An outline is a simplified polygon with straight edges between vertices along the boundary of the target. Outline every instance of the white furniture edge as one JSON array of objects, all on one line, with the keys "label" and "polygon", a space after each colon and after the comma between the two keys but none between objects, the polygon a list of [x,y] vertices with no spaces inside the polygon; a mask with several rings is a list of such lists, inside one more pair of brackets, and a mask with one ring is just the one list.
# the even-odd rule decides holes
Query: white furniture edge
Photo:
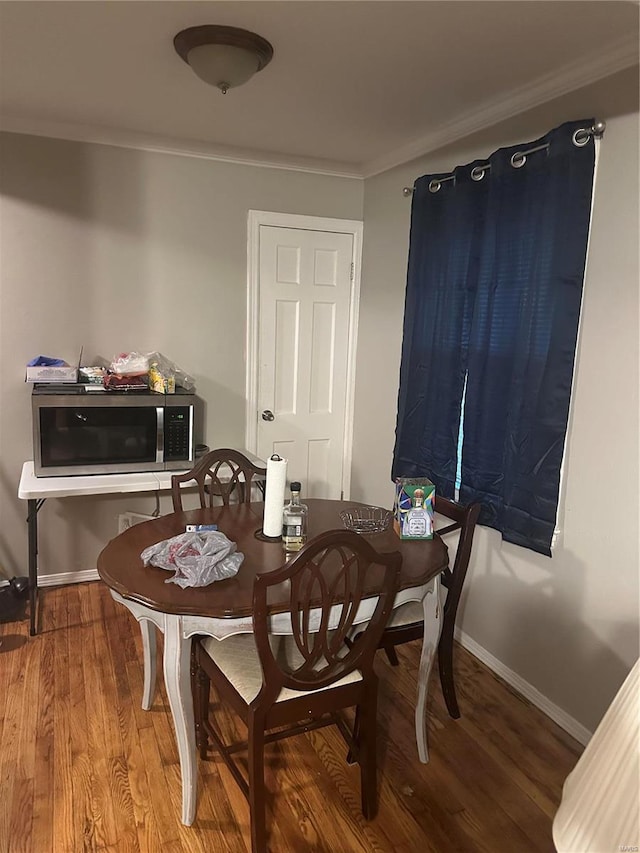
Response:
[{"label": "white furniture edge", "polygon": [[[104,474],[38,477],[35,476],[33,459],[23,463],[17,496],[24,500],[35,500],[76,496],[82,496],[140,492],[170,489],[172,475],[186,473],[190,468],[173,470],[117,474]],[[238,450],[259,467],[266,467],[266,463],[252,452],[242,448]]]},{"label": "white furniture edge", "polygon": [[124,493],[130,493],[168,489],[171,485],[171,476],[182,471],[143,472],[123,474],[81,475],[54,477],[35,477],[33,460],[31,460],[24,463],[18,491],[18,498],[27,500]]}]

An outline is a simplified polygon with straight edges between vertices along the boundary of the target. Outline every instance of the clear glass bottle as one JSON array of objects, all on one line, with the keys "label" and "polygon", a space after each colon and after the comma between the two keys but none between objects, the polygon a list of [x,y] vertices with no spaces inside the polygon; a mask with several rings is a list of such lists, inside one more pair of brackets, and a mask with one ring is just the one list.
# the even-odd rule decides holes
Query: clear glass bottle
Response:
[{"label": "clear glass bottle", "polygon": [[308,507],[299,500],[301,486],[300,482],[290,482],[291,500],[283,507],[283,525],[282,540],[285,551],[292,552],[300,550],[306,542],[307,536]]}]

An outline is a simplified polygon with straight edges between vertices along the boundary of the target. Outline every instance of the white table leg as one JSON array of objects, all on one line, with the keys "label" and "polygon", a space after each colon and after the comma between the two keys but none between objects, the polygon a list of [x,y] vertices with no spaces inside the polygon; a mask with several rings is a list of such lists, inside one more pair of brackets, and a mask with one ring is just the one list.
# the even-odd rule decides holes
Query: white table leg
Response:
[{"label": "white table leg", "polygon": [[121,604],[129,610],[140,625],[143,649],[144,675],[142,705],[143,710],[149,710],[152,705],[155,692],[156,682],[157,639],[154,627],[164,631],[164,615],[156,611],[153,611],[141,604],[125,599],[112,589],[110,593],[115,602]]},{"label": "white table leg", "polygon": [[190,659],[191,639],[183,639],[182,617],[165,613],[164,648],[164,678],[174,725],[180,761],[182,784],[182,823],[188,826],[192,824],[195,816],[196,794],[196,757],[195,726],[190,676]]},{"label": "white table leg", "polygon": [[139,623],[141,631],[143,648],[144,675],[142,705],[143,710],[149,710],[152,706],[155,693],[156,681],[157,643],[156,630],[155,626],[150,620],[141,618]]},{"label": "white table leg", "polygon": [[422,763],[428,763],[429,758],[428,753],[426,711],[429,678],[438,644],[442,626],[442,610],[439,599],[440,593],[440,576],[434,579],[432,588],[423,599],[424,634],[418,676],[418,686],[415,716],[416,736],[419,758]]}]

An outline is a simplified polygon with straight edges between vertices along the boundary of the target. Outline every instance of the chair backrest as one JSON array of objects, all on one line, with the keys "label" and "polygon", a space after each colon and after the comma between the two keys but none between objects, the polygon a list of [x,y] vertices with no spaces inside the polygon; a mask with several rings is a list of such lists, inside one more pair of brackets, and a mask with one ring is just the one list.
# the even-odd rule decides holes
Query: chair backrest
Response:
[{"label": "chair backrest", "polygon": [[459,529],[460,533],[457,550],[453,564],[453,568],[447,568],[442,574],[442,583],[448,590],[447,601],[444,608],[449,609],[456,606],[463,586],[469,563],[475,529],[481,507],[480,503],[473,503],[466,506],[436,494],[435,505],[435,512],[452,520],[455,523],[436,529],[440,537]]},{"label": "chair backrest", "polygon": [[232,498],[239,503],[251,503],[252,481],[254,477],[266,478],[266,469],[255,465],[243,454],[236,450],[224,448],[210,451],[198,461],[190,471],[179,475],[173,475],[171,479],[172,498],[174,512],[182,511],[181,484],[195,481],[197,485],[201,508],[214,506],[217,498],[221,498],[224,505],[229,505]]},{"label": "chair backrest", "polygon": [[[257,576],[254,583],[253,602],[254,635],[265,681],[259,699],[264,702],[276,697],[282,687],[298,690],[317,690],[338,681],[357,668],[366,675],[372,671],[374,654],[391,612],[399,581],[402,557],[399,552],[379,554],[363,536],[347,530],[334,530],[322,534],[309,541],[303,549],[281,569]],[[282,600],[283,583],[296,649],[295,660],[283,660],[274,652],[270,643],[268,604],[270,590],[276,592]],[[345,643],[361,605],[374,609],[363,630],[350,646]]]}]

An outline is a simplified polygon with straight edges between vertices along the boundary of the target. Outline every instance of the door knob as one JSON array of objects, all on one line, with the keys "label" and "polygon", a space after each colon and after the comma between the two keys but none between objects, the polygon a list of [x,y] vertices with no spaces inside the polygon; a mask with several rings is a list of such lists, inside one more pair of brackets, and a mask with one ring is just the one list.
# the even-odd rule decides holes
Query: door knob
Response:
[{"label": "door knob", "polygon": [[273,421],[275,418],[273,412],[267,409],[263,411],[261,416],[264,421]]}]

